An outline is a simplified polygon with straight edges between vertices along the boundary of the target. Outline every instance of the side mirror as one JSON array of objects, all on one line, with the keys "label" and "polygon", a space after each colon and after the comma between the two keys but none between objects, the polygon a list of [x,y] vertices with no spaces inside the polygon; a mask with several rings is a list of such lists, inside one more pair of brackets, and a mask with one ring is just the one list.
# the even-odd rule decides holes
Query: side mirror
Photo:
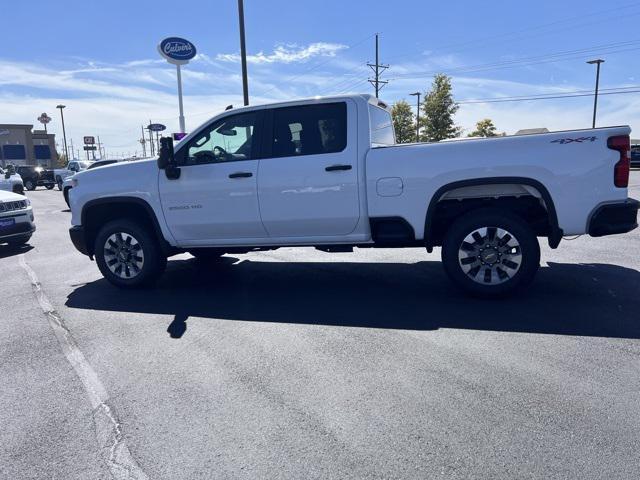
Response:
[{"label": "side mirror", "polygon": [[173,139],[170,137],[162,137],[160,140],[160,149],[157,163],[159,169],[164,170],[168,179],[179,179],[181,171],[176,162],[173,143]]},{"label": "side mirror", "polygon": [[170,165],[175,164],[175,158],[174,153],[173,142],[172,138],[168,137],[162,137],[160,140],[160,147],[159,154],[157,162],[159,169],[163,170],[167,169]]}]

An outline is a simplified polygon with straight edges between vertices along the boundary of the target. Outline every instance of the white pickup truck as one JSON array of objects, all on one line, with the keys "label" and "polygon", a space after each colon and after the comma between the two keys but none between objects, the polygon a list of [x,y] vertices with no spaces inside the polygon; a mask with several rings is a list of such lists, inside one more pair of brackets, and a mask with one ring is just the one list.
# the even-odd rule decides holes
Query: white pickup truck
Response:
[{"label": "white pickup truck", "polygon": [[59,169],[54,169],[53,174],[54,179],[58,187],[58,190],[62,191],[64,181],[79,172],[86,170],[93,162],[89,161],[72,160],[68,162],[66,167]]},{"label": "white pickup truck", "polygon": [[598,236],[627,232],[637,227],[638,202],[627,197],[630,128],[626,126],[485,139],[465,139],[441,143],[396,145],[389,107],[369,95],[352,95],[242,108],[225,112],[206,122],[176,146],[164,138],[158,160],[113,165],[75,175],[70,197],[72,213],[71,240],[79,251],[95,258],[103,276],[119,287],[136,287],[150,283],[162,273],[168,256],[187,251],[198,257],[272,249],[284,246],[313,246],[328,253],[350,251],[355,247],[421,247],[429,250],[441,245],[444,268],[454,283],[475,295],[504,295],[530,283],[539,267],[540,251],[537,237],[546,237],[551,248],[556,248],[565,234]]}]

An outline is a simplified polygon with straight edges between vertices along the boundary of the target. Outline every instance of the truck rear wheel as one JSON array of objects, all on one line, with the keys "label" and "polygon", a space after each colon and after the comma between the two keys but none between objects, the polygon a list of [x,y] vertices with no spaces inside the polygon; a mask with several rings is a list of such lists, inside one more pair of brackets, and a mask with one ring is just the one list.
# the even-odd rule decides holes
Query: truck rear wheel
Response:
[{"label": "truck rear wheel", "polygon": [[144,227],[127,220],[118,220],[107,223],[99,232],[95,242],[95,257],[99,268],[104,277],[115,286],[122,288],[137,288],[150,285],[156,281],[163,272],[166,266],[166,257],[162,252],[155,236]]},{"label": "truck rear wheel", "polygon": [[445,271],[454,284],[466,292],[476,296],[493,297],[507,295],[529,284],[533,279],[539,267],[540,259],[540,248],[535,234],[526,222],[516,215],[506,211],[488,209],[469,212],[454,223],[446,233],[442,249],[442,260]]}]

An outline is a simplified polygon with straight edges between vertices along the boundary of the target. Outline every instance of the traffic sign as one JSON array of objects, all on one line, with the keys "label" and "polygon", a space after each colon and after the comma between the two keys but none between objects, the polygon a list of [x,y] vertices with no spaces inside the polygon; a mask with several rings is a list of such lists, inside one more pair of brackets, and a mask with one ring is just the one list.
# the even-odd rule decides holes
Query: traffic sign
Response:
[{"label": "traffic sign", "polygon": [[84,144],[87,145],[91,145],[95,144],[95,137],[91,136],[85,136],[83,137],[84,141]]},{"label": "traffic sign", "polygon": [[94,145],[86,145],[82,148],[86,151],[93,151],[97,150],[97,147]]}]

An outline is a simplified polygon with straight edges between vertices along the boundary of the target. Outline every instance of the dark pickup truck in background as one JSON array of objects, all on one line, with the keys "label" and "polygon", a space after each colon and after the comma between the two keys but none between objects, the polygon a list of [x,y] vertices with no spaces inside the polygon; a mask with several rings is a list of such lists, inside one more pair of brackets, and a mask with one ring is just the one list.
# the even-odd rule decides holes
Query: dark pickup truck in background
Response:
[{"label": "dark pickup truck in background", "polygon": [[35,190],[38,186],[43,186],[50,190],[55,186],[55,182],[53,172],[53,170],[47,170],[39,166],[16,166],[16,171],[22,178],[25,189],[31,191]]},{"label": "dark pickup truck in background", "polygon": [[633,144],[632,143],[631,148],[630,167],[633,168],[640,168],[640,144]]}]

